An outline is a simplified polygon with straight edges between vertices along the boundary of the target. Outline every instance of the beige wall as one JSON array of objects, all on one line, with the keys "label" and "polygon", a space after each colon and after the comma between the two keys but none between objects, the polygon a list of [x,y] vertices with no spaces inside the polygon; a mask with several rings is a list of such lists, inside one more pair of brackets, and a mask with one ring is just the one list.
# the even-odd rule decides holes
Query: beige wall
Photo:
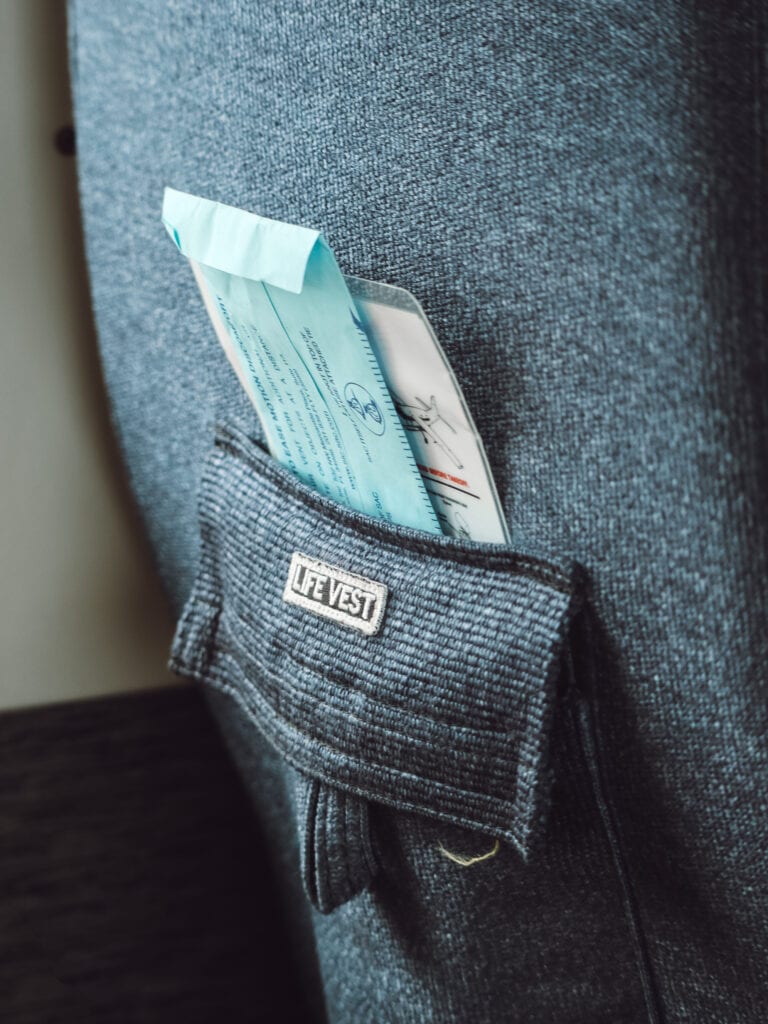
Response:
[{"label": "beige wall", "polygon": [[0,545],[0,708],[144,688],[171,682],[164,667],[172,625],[129,502],[109,427],[88,300],[77,203],[74,158],[59,155],[52,142],[58,127],[71,123],[67,80],[64,0],[0,0]]}]

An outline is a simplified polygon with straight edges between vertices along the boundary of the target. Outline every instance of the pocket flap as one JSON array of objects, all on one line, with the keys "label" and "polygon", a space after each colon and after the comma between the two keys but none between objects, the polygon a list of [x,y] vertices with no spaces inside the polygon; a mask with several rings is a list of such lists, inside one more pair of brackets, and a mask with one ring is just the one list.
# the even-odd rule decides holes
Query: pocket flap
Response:
[{"label": "pocket flap", "polygon": [[[579,571],[571,562],[546,560],[506,548],[438,537],[384,523],[346,509],[307,488],[242,432],[220,428],[204,473],[200,506],[202,547],[199,573],[176,632],[171,663],[175,670],[230,693],[285,758],[302,771],[332,785],[398,808],[416,811],[509,840],[527,857],[543,826],[549,793],[548,740],[563,646],[578,601]],[[387,596],[375,633],[283,598],[296,552],[350,576],[379,584]]]}]

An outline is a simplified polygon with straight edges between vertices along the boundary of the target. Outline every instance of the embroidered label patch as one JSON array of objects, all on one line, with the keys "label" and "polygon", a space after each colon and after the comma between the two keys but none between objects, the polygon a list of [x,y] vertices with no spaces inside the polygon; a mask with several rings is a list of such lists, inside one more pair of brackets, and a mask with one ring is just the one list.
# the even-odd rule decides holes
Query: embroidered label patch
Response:
[{"label": "embroidered label patch", "polygon": [[376,581],[352,573],[294,551],[283,595],[285,601],[370,635],[374,635],[379,631],[383,617],[388,590],[386,586]]}]

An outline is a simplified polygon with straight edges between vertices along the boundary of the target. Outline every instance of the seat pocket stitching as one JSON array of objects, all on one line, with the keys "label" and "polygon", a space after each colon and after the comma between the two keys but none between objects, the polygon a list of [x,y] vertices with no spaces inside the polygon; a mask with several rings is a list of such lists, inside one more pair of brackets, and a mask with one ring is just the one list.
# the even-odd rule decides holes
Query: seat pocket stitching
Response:
[{"label": "seat pocket stitching", "polygon": [[[267,477],[276,489],[290,494],[298,503],[350,529],[358,536],[367,540],[375,539],[378,547],[385,547],[401,555],[406,551],[425,554],[438,560],[454,562],[479,572],[506,572],[524,576],[564,593],[570,593],[576,588],[575,579],[553,564],[541,559],[517,553],[510,549],[497,552],[486,552],[439,546],[439,542],[427,535],[423,539],[405,536],[396,544],[374,519],[370,522],[350,516],[343,507],[336,508],[324,497],[300,486],[300,481],[284,478],[276,473],[274,468],[254,457],[245,447],[240,437],[232,433],[231,428],[223,427],[216,439],[216,445],[223,452],[238,459],[258,475]],[[574,578],[578,573],[578,566],[573,565]]]},{"label": "seat pocket stitching", "polygon": [[[516,734],[514,729],[495,729],[482,726],[470,726],[452,722],[424,713],[411,710],[366,693],[350,684],[346,688],[358,694],[375,708],[379,707],[394,710],[407,716],[417,722],[423,721],[453,731],[457,731],[481,740],[488,736],[511,739]],[[238,640],[229,615],[225,609],[222,616],[226,625],[220,644],[222,651],[235,654],[243,657],[248,664],[274,681],[289,687],[295,692],[306,693],[314,700],[319,700],[307,690],[300,690],[267,666]],[[278,641],[277,645],[294,666],[319,683],[327,681],[340,688],[344,687],[344,683],[331,676],[319,672],[298,659]],[[394,736],[409,739],[407,735],[385,726],[377,726],[382,730]],[[549,683],[544,679],[536,693],[546,694]],[[252,627],[235,612],[238,625],[243,625],[252,631]]]},{"label": "seat pocket stitching", "polygon": [[[246,662],[277,685],[290,689],[293,693],[305,697],[318,706],[323,706],[323,700],[309,689],[297,687],[289,679],[278,676],[271,670],[260,663],[252,654],[241,647],[236,639],[227,631],[231,650],[222,642],[219,646],[219,652],[233,664],[238,666],[239,673],[252,692],[257,692],[255,686],[233,655],[240,654],[245,658]],[[361,717],[346,710],[334,708],[334,714],[342,715],[383,735],[413,743],[413,737],[409,734]],[[398,709],[417,721],[421,720],[440,727],[451,733],[461,733],[467,736],[481,741],[488,735],[488,731],[467,726],[455,726],[448,728],[431,717]],[[506,738],[512,741],[516,735],[512,729],[505,732],[493,734],[500,738]],[[266,698],[262,698],[273,714],[283,717]],[[297,727],[297,731],[313,742],[322,742]],[[505,775],[495,771],[491,777],[500,781],[506,781]],[[381,703],[374,698],[369,698],[374,710]],[[517,800],[517,784],[514,791]]]},{"label": "seat pocket stitching", "polygon": [[[233,698],[244,710],[255,726],[264,734],[291,733],[331,754],[343,756],[351,766],[367,769],[378,769],[393,778],[411,778],[418,782],[427,784],[454,797],[464,798],[490,805],[502,805],[508,807],[513,815],[527,823],[526,815],[515,808],[516,799],[509,800],[451,785],[434,779],[416,775],[372,760],[366,760],[347,754],[325,742],[315,738],[276,715],[276,728],[270,730],[264,717],[258,714],[258,705],[263,702],[268,712],[273,710],[264,701],[260,701],[258,692],[252,689],[245,693],[226,679],[215,667],[204,677],[199,677],[200,682],[213,687]],[[450,812],[442,812],[407,799],[385,800],[378,794],[373,797],[401,809],[433,817],[488,834],[498,828],[484,819],[472,818]],[[328,773],[319,773],[316,769],[310,770],[292,751],[284,749],[276,743],[281,755],[298,770],[311,775],[328,785],[334,786],[371,800],[372,789],[363,789],[346,783],[342,786]],[[523,856],[527,855],[527,845],[508,827],[499,830],[508,838]],[[239,665],[222,651],[222,657],[236,673],[242,674]]]}]

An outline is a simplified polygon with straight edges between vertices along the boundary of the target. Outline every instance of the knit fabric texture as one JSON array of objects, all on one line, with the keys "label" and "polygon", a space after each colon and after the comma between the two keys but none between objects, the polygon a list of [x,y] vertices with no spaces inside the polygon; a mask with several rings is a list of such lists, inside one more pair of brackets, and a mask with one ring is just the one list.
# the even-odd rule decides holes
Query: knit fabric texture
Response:
[{"label": "knit fabric texture", "polygon": [[[690,1022],[763,1023],[768,992],[768,701],[768,640],[766,252],[765,11],[756,1],[681,3],[676,0],[444,0],[249,2],[242,0],[70,0],[71,48],[82,203],[95,313],[116,431],[163,578],[183,620],[175,657],[203,685],[251,792],[283,885],[281,898],[308,967],[297,984],[316,985],[318,1017],[334,1022]],[[510,551],[454,557],[450,541],[418,549],[409,535],[371,528],[301,491],[259,453],[260,425],[215,338],[188,267],[169,242],[158,217],[165,185],[324,232],[344,272],[406,288],[421,301],[445,349],[487,448],[512,536]],[[293,548],[387,584],[391,595],[380,634],[367,638],[278,599]],[[599,742],[590,745],[562,678],[554,679],[574,589],[593,612],[591,694]],[[480,856],[499,838],[498,855],[465,869],[440,852]],[[275,987],[254,960],[254,992]],[[542,575],[523,569],[522,555],[551,567]],[[240,442],[213,441],[217,422]]]}]

